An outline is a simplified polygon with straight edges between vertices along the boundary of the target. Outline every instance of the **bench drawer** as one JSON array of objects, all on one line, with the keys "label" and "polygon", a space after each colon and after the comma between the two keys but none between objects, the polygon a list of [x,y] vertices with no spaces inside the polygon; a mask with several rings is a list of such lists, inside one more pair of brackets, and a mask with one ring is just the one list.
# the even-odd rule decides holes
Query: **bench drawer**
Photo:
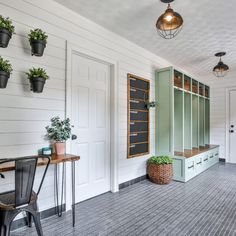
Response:
[{"label": "bench drawer", "polygon": [[185,162],[185,179],[187,180],[193,177],[194,175],[195,177],[195,165],[194,158],[188,158]]},{"label": "bench drawer", "polygon": [[203,157],[203,170],[206,170],[209,166],[210,161],[209,160],[209,155],[207,154],[206,153]]},{"label": "bench drawer", "polygon": [[195,170],[196,174],[198,174],[202,172],[203,170],[203,157],[201,156],[196,156],[195,159]]}]

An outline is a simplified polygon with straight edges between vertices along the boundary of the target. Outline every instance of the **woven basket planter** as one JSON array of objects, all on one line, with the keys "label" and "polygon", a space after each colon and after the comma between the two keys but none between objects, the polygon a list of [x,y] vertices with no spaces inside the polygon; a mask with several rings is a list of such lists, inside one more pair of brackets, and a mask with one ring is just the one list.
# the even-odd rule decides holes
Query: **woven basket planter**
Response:
[{"label": "woven basket planter", "polygon": [[158,184],[167,184],[171,182],[173,175],[173,171],[172,164],[162,164],[160,165],[149,163],[147,168],[148,170],[148,174],[151,181]]}]

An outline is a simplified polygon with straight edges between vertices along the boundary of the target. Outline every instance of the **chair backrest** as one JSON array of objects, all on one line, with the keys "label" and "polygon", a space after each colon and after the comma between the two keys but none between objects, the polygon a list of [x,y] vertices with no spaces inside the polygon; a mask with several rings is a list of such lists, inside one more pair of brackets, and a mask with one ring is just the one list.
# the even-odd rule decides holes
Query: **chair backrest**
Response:
[{"label": "chair backrest", "polygon": [[38,158],[32,158],[30,159],[26,159],[16,160],[15,163],[15,207],[17,207],[29,203],[32,195],[32,190],[33,188],[35,175]]},{"label": "chair backrest", "polygon": [[38,195],[40,191],[50,162],[50,158],[46,156],[33,156],[31,157],[26,157],[16,158],[12,159],[12,158],[1,160],[0,158],[0,165],[4,163],[11,162],[15,162],[15,207],[19,207],[26,204],[30,204],[29,203],[31,199],[35,176],[36,172],[36,168],[38,163],[38,159],[43,158],[47,160],[45,163],[46,166],[38,189],[37,194]]}]

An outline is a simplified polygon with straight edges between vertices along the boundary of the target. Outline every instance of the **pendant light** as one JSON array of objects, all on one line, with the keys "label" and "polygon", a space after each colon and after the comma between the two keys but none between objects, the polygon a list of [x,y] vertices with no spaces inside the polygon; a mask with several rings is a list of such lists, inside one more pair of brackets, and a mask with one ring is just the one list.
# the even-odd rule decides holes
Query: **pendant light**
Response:
[{"label": "pendant light", "polygon": [[213,68],[213,72],[216,77],[224,77],[227,73],[229,69],[228,65],[224,64],[222,60],[221,61],[221,57],[226,55],[226,52],[220,52],[215,54],[216,57],[220,57],[220,59],[217,65]]},{"label": "pendant light", "polygon": [[168,5],[167,9],[158,19],[156,23],[156,26],[157,30],[161,37],[165,38],[166,39],[171,39],[175,37],[181,30],[183,25],[183,19],[179,13],[175,12],[174,11],[169,4],[175,0],[160,0],[164,3],[168,3]]}]

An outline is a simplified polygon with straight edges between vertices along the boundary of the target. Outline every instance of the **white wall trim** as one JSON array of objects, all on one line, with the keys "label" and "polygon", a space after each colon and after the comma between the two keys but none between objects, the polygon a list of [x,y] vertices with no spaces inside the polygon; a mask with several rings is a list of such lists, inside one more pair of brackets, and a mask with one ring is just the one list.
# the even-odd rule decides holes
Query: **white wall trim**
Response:
[{"label": "white wall trim", "polygon": [[229,125],[230,119],[229,121],[230,117],[230,92],[236,90],[236,87],[232,87],[230,88],[226,88],[226,124],[225,122],[226,126],[226,134],[225,132],[226,138],[226,144],[225,142],[226,148],[226,154],[225,158],[226,162],[230,162],[229,151],[230,147],[229,146],[230,144],[229,139],[230,139],[229,135],[230,123]]},{"label": "white wall trim", "polygon": [[[72,66],[72,57],[73,51],[83,56],[92,58],[96,60],[102,61],[110,65],[111,71],[111,86],[110,90],[111,98],[111,160],[110,158],[111,164],[111,191],[116,193],[119,189],[118,178],[118,141],[119,137],[118,132],[118,89],[118,69],[117,71],[118,64],[117,62],[109,58],[98,55],[80,47],[67,41],[67,49],[66,72],[66,117],[72,118],[72,108],[71,110],[72,92],[71,90],[72,86],[72,76],[71,72]],[[66,193],[71,193],[71,165],[67,165],[66,173]],[[66,210],[71,209],[71,197],[69,194],[66,198]],[[70,153],[71,149],[71,139],[67,143],[67,152]]]}]

